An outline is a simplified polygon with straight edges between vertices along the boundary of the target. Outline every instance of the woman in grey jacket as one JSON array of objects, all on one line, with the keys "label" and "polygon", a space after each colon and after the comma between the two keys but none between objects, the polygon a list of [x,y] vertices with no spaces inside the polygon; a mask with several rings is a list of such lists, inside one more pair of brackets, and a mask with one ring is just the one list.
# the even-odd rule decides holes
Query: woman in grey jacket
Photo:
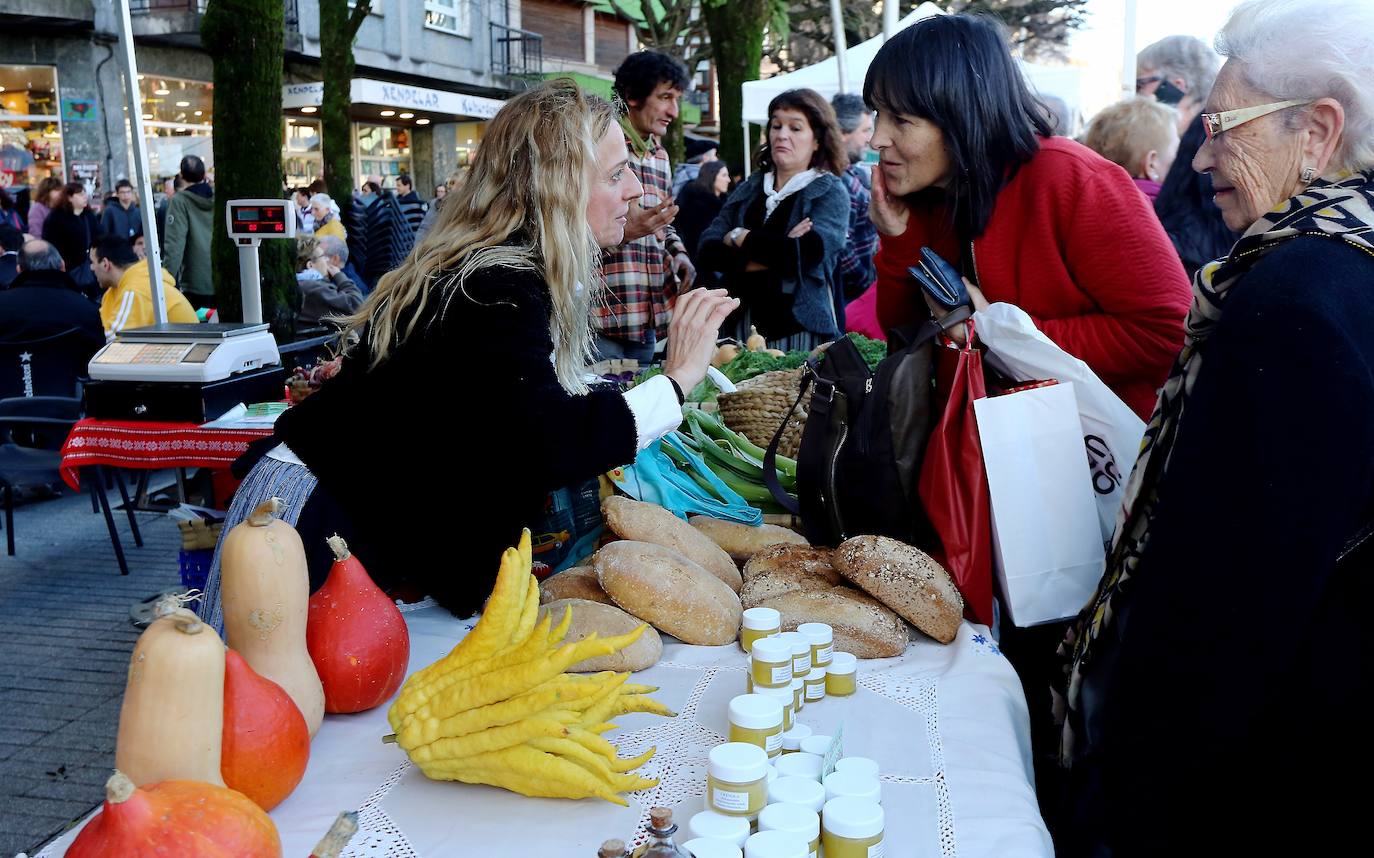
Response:
[{"label": "woman in grey jacket", "polygon": [[799,89],[781,93],[770,102],[767,141],[757,156],[757,171],[731,194],[721,211],[702,236],[698,251],[699,265],[717,273],[720,281],[743,304],[736,321],[742,336],[754,325],[774,349],[810,348],[839,336],[843,328],[842,306],[833,283],[837,260],[846,243],[850,200],[839,176],[847,164],[836,119],[830,104],[813,90]]}]

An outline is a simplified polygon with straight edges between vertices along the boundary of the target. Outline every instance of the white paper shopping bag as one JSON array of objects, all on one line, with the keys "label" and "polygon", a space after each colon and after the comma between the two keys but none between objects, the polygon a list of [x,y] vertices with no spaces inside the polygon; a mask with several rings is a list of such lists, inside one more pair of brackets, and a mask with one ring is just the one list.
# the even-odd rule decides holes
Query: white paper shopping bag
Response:
[{"label": "white paper shopping bag", "polygon": [[1073,384],[1061,384],[976,400],[975,411],[989,486],[995,567],[1004,608],[1013,625],[1025,627],[1075,616],[1092,595],[1103,571],[1104,551],[1091,475],[1084,458],[1082,428]]}]

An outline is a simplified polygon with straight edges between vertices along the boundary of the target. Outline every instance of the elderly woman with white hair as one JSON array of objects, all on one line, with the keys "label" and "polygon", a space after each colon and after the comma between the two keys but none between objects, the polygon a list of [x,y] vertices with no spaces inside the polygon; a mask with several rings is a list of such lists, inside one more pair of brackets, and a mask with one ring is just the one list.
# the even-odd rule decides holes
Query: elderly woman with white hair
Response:
[{"label": "elderly woman with white hair", "polygon": [[310,197],[309,208],[314,220],[314,234],[316,238],[332,236],[346,241],[347,235],[340,218],[340,210],[337,204],[327,193],[317,193]]},{"label": "elderly woman with white hair", "polygon": [[1193,163],[1215,181],[1217,203],[1231,229],[1245,233],[1227,256],[1203,266],[1196,278],[1185,343],[1150,421],[1096,598],[1066,646],[1071,653],[1062,754],[1076,781],[1072,824],[1061,833],[1060,855],[1332,855],[1364,840],[1367,763],[1374,754],[1366,703],[1374,693],[1366,619],[1374,592],[1374,200],[1374,4],[1366,0],[1254,0],[1237,7],[1216,41],[1227,60],[1203,108],[1209,136]]}]

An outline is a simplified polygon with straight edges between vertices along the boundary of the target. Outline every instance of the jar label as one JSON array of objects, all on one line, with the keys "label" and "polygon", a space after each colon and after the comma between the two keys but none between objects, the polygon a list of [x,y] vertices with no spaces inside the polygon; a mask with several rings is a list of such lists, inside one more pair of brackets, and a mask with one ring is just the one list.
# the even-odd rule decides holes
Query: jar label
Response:
[{"label": "jar label", "polygon": [[824,698],[825,692],[823,683],[819,682],[808,682],[806,685],[806,700],[820,700]]},{"label": "jar label", "polygon": [[774,666],[772,669],[772,681],[774,685],[779,687],[784,686],[792,680],[792,671],[789,665],[785,664],[781,666]]},{"label": "jar label", "polygon": [[867,858],[884,858],[885,852],[884,842],[880,840],[879,842],[868,847],[867,854]]},{"label": "jar label", "polygon": [[827,644],[817,649],[815,662],[823,665],[831,663],[833,652],[833,644]]},{"label": "jar label", "polygon": [[766,736],[765,743],[765,750],[771,756],[781,748],[782,744],[782,737],[781,733],[774,733]]},{"label": "jar label", "polygon": [[800,676],[809,672],[811,668],[810,650],[801,655],[794,656],[793,663],[793,676]]},{"label": "jar label", "polygon": [[737,812],[747,812],[749,808],[749,792],[723,790],[717,787],[712,792],[712,805],[718,809]]}]

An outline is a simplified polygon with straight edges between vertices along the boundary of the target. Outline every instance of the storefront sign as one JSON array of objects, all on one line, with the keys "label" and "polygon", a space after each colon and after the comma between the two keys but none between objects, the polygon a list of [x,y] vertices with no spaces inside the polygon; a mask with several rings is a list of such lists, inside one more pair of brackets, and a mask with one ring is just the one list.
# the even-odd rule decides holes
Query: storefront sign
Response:
[{"label": "storefront sign", "polygon": [[90,196],[97,196],[101,189],[100,176],[101,170],[99,161],[81,161],[73,160],[70,164],[70,173],[72,182],[80,182],[88,188]]},{"label": "storefront sign", "polygon": [[322,106],[324,87],[323,82],[290,83],[283,86],[283,107],[287,109],[294,109],[309,106]]},{"label": "storefront sign", "polygon": [[[353,79],[351,83],[351,99],[353,103],[377,105],[400,110],[411,110],[450,115],[456,118],[491,119],[506,102],[497,99],[368,79]],[[321,105],[323,100],[323,82],[286,84],[283,88],[283,107],[289,109]]]}]

